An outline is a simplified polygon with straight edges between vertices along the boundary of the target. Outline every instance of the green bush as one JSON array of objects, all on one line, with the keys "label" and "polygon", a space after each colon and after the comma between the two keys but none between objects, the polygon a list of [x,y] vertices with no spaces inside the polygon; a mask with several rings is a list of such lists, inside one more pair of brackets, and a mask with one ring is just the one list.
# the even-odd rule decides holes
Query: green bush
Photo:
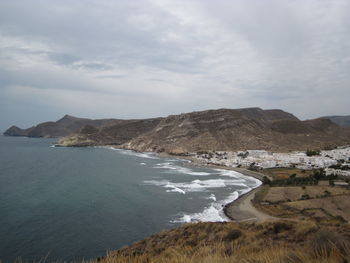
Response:
[{"label": "green bush", "polygon": [[311,156],[320,155],[320,151],[318,150],[309,150],[309,148],[306,152],[306,153],[307,156]]}]

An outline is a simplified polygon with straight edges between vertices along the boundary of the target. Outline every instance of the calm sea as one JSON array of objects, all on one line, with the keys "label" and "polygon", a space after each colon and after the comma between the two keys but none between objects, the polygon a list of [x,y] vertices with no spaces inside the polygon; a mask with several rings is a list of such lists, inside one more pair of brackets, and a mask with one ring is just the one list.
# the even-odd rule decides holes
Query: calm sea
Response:
[{"label": "calm sea", "polygon": [[39,260],[46,257],[50,260],[67,260],[88,259],[105,255],[106,251],[117,249],[146,237],[163,229],[176,227],[184,222],[197,221],[225,221],[221,206],[260,184],[256,179],[243,176],[232,171],[206,169],[191,166],[186,160],[162,158],[152,154],[145,154],[107,148],[71,148],[51,147],[55,140],[0,136],[0,260],[5,263],[13,262],[17,257],[27,260]]}]

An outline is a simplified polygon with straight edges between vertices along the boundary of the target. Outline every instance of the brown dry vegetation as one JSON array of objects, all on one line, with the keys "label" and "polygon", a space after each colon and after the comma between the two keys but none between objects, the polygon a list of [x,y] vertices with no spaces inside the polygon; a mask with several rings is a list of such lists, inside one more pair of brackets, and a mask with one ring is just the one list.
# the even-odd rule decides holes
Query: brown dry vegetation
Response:
[{"label": "brown dry vegetation", "polygon": [[291,201],[296,201],[302,199],[302,195],[307,195],[311,198],[318,198],[324,196],[328,190],[330,196],[343,195],[350,195],[350,191],[345,188],[338,187],[324,186],[292,186],[290,187],[273,187],[269,188],[267,193],[264,198],[264,202],[265,201],[273,203],[286,201],[290,200]]},{"label": "brown dry vegetation", "polygon": [[239,263],[260,262],[291,262],[350,262],[350,228],[348,224],[337,223],[333,224],[319,224],[309,221],[302,222],[280,221],[281,222],[251,223],[203,223],[189,224],[177,229],[165,231],[117,251],[110,252],[105,258],[99,259],[100,262],[113,262],[120,263],[133,262],[137,263],[146,262],[152,262],[178,263],[182,262],[203,263],[209,262],[218,263],[235,262]]},{"label": "brown dry vegetation", "polygon": [[112,145],[118,145],[122,148],[140,151],[164,152],[174,154],[183,154],[191,152],[221,150],[226,151],[232,151],[252,149],[260,149],[278,151],[316,149],[328,146],[343,145],[350,142],[350,129],[339,126],[327,119],[320,119],[301,121],[291,114],[280,110],[263,110],[259,108],[248,108],[244,109],[225,109],[202,111],[151,119],[120,121],[109,126],[100,128],[98,132],[87,134],[80,132],[61,139],[58,143],[63,146]]},{"label": "brown dry vegetation", "polygon": [[258,195],[257,193],[254,203],[259,209],[269,214],[277,217],[299,219],[303,219],[307,218],[319,221],[322,220],[333,220],[334,218],[343,219],[346,221],[350,221],[350,190],[341,187],[319,186],[293,186],[291,187],[264,187]]},{"label": "brown dry vegetation", "polygon": [[296,174],[297,177],[307,177],[313,174],[313,170],[304,170],[296,168],[268,168],[270,169],[265,169],[261,170],[261,174],[262,173],[269,176],[274,179],[287,179],[290,175],[295,174]]}]

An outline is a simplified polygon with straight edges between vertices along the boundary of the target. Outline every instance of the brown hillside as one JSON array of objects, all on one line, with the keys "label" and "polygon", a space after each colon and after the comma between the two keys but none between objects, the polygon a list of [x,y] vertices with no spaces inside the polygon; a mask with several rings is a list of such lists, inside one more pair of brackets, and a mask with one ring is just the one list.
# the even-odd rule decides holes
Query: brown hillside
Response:
[{"label": "brown hillside", "polygon": [[66,136],[74,132],[76,132],[81,128],[86,125],[94,126],[99,127],[104,126],[108,124],[115,123],[116,120],[110,119],[105,119],[93,120],[85,118],[78,118],[70,115],[66,115],[59,120],[55,122],[47,122],[41,123],[36,126],[26,129],[22,129],[18,127],[14,126],[10,127],[9,129],[4,132],[4,135],[13,136],[41,137],[52,137],[54,138]]},{"label": "brown hillside", "polygon": [[229,150],[262,149],[277,151],[302,150],[309,148],[321,148],[327,146],[342,145],[350,143],[350,129],[339,126],[327,119],[320,119],[301,121],[291,114],[280,110],[263,110],[259,108],[249,108],[245,109],[224,109],[195,112],[153,119],[120,121],[106,127],[102,127],[91,134],[77,133],[59,140],[59,145],[66,146],[105,145],[109,144],[118,145],[123,148],[144,151],[166,152],[175,154],[205,150]]}]

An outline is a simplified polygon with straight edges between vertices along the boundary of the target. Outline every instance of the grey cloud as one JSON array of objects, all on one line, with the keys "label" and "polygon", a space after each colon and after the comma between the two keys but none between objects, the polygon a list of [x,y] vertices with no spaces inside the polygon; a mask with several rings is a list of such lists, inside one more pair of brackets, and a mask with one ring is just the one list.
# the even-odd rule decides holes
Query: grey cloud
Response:
[{"label": "grey cloud", "polygon": [[125,75],[121,75],[115,74],[113,75],[105,75],[99,76],[96,78],[105,79],[120,79],[125,78]]},{"label": "grey cloud", "polygon": [[[68,109],[72,110],[71,114],[98,111],[100,115],[112,117],[124,116],[137,117],[154,116],[210,108],[258,106],[272,108],[280,107],[297,114],[302,118],[316,117],[322,114],[350,114],[350,104],[344,99],[350,96],[350,78],[348,71],[350,64],[350,2],[344,1],[294,0],[209,1],[191,0],[143,0],[137,1],[115,0],[61,1],[23,0],[0,1],[0,89],[4,91],[16,86],[31,87],[36,94],[25,93],[23,99],[32,113],[51,106],[42,102],[60,97],[72,101],[47,110],[52,116]],[[19,103],[21,94],[3,93],[2,112],[12,113],[11,103]],[[77,103],[82,99],[94,102],[97,96],[100,100],[95,109],[86,103]],[[320,111],[318,105],[321,100],[328,108]]]}]

